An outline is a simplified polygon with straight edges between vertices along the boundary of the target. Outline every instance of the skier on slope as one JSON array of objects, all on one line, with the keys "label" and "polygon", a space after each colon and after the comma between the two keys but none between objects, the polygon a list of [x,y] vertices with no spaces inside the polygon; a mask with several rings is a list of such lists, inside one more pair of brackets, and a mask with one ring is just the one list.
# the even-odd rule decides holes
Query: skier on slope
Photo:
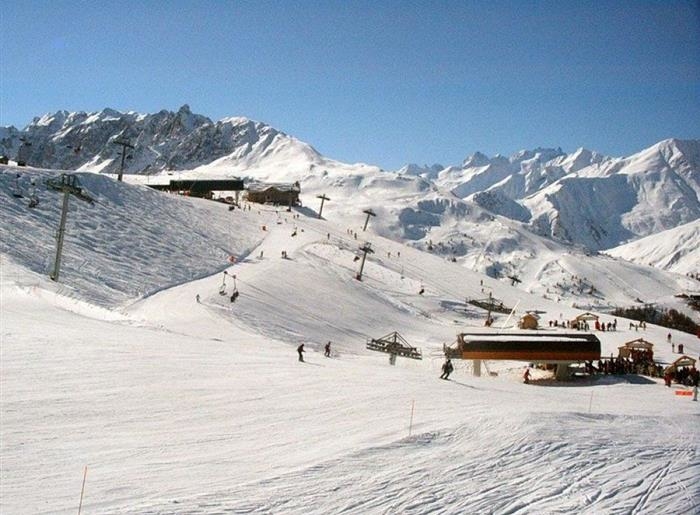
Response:
[{"label": "skier on slope", "polygon": [[299,358],[298,358],[300,362],[304,362],[303,356],[304,350],[304,344],[300,344],[297,349],[298,354]]},{"label": "skier on slope", "polygon": [[440,377],[442,379],[443,379],[447,380],[454,369],[450,358],[448,358],[442,366],[442,373]]},{"label": "skier on slope", "polygon": [[331,341],[328,341],[328,342],[325,346],[324,356],[326,357],[330,357],[331,351]]},{"label": "skier on slope", "polygon": [[524,382],[525,384],[529,384],[530,374],[530,370],[528,366],[523,376]]}]

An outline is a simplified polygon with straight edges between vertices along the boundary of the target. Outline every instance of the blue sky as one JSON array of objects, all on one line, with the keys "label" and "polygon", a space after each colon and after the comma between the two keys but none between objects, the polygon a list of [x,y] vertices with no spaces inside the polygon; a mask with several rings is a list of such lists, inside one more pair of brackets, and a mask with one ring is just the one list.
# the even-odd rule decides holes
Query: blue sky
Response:
[{"label": "blue sky", "polygon": [[26,126],[33,117],[58,110],[97,111],[106,107],[148,113],[189,104],[193,112],[215,119],[241,115],[267,123],[312,145],[326,156],[346,162],[366,162],[394,170],[406,163],[455,165],[477,150],[490,155],[543,146],[572,151],[581,146],[614,156],[629,155],[665,138],[700,138],[700,2],[696,1],[328,1],[101,1],[23,0],[4,3],[0,17],[0,125]]}]

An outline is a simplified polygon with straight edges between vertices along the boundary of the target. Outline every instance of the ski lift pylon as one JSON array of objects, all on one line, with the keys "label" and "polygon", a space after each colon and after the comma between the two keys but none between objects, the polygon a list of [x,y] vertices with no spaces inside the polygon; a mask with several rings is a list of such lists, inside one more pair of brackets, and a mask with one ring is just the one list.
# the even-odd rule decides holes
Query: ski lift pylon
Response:
[{"label": "ski lift pylon", "polygon": [[19,181],[21,174],[17,173],[15,177],[14,185],[13,186],[12,193],[13,197],[18,198],[23,198],[23,194],[22,194],[20,186]]},{"label": "ski lift pylon", "polygon": [[28,207],[32,208],[36,207],[39,203],[39,199],[37,194],[36,185],[36,180],[33,178],[31,181],[31,188],[29,196],[29,200]]},{"label": "ski lift pylon", "polygon": [[224,271],[223,274],[223,281],[219,289],[219,294],[223,296],[224,295],[226,295],[226,276],[228,275],[226,271]]}]

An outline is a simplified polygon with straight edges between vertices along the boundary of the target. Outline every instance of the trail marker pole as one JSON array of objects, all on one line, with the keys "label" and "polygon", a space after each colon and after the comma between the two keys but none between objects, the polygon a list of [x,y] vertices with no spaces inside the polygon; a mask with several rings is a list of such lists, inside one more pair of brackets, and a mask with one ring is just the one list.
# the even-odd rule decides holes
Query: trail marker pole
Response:
[{"label": "trail marker pole", "polygon": [[412,432],[412,425],[414,413],[415,400],[412,400],[411,409],[410,421],[409,426],[409,437],[411,436]]},{"label": "trail marker pole", "polygon": [[78,515],[80,515],[81,511],[84,493],[87,471],[87,464],[84,468],[84,473],[81,490],[79,506],[78,511]]}]

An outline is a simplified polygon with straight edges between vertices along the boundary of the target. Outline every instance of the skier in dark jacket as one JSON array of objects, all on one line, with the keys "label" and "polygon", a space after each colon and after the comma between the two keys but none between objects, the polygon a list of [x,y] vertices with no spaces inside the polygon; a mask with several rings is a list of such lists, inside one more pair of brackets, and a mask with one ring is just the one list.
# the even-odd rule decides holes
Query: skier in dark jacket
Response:
[{"label": "skier in dark jacket", "polygon": [[300,363],[301,362],[304,362],[303,356],[304,348],[304,344],[300,344],[297,349],[298,354]]},{"label": "skier in dark jacket", "polygon": [[325,350],[324,355],[326,357],[330,357],[331,353],[331,343],[329,340],[328,342],[325,346]]},{"label": "skier in dark jacket", "polygon": [[454,369],[450,359],[448,358],[442,366],[442,373],[440,377],[442,379],[448,379],[450,374],[453,370]]}]

